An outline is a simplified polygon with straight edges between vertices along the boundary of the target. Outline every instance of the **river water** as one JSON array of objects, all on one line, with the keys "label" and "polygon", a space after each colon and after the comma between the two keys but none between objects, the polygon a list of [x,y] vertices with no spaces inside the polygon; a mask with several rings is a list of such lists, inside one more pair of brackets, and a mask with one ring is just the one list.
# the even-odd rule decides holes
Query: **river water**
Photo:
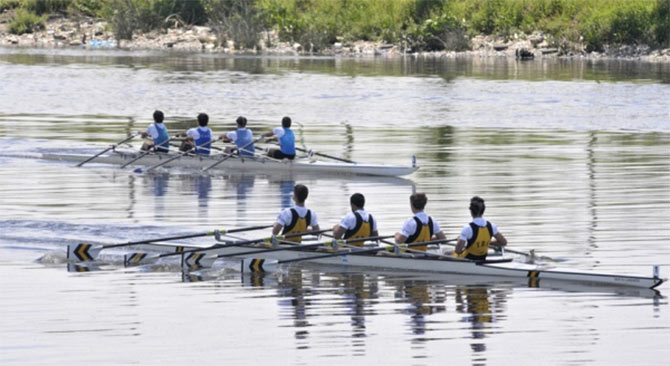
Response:
[{"label": "river water", "polygon": [[[322,227],[330,227],[349,211],[348,196],[361,191],[383,234],[394,234],[410,215],[408,195],[425,191],[429,199],[426,211],[439,221],[448,237],[455,237],[469,219],[468,198],[478,194],[487,200],[486,216],[498,225],[512,248],[561,259],[563,267],[650,276],[654,264],[660,265],[663,278],[670,275],[670,65],[624,61],[468,59],[405,60],[272,57],[238,57],[148,52],[0,49],[0,365],[92,365],[275,364],[284,365],[341,364],[432,365],[443,364],[502,365],[635,365],[670,363],[670,285],[664,284],[656,291],[527,282],[507,279],[331,268],[295,263],[271,274],[239,274],[232,260],[208,270],[183,274],[176,263],[127,268],[119,264],[124,250],[105,250],[101,264],[81,273],[63,261],[65,245],[85,241],[112,243],[272,223],[278,211],[290,204],[292,185],[303,182],[311,189],[307,203],[317,212]],[[363,162],[408,165],[415,154],[421,170],[405,178],[366,178],[216,174],[202,175],[185,168],[146,174],[93,162],[77,169],[70,163],[38,159],[39,153],[82,151],[92,154],[148,125],[154,108],[164,110],[171,132],[193,127],[195,114],[206,111],[216,134],[232,129],[237,115],[245,115],[255,133],[270,131],[284,115],[292,116],[299,146]],[[240,234],[247,239],[267,235],[266,231]]]}]

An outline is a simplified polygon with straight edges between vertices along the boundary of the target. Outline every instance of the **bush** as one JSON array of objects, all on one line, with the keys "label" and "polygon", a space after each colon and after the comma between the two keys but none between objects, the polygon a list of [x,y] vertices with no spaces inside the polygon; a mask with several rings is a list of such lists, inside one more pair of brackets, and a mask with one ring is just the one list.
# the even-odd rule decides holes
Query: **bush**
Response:
[{"label": "bush", "polygon": [[656,43],[662,47],[670,47],[670,1],[666,0],[658,0],[652,13],[653,23],[653,32],[655,37]]},{"label": "bush", "polygon": [[103,2],[99,0],[73,0],[68,9],[68,13],[79,13],[91,16],[100,17],[102,16]]},{"label": "bush", "polygon": [[23,0],[23,7],[39,15],[46,14],[57,13],[55,12],[65,13],[68,7],[69,7],[73,0]]},{"label": "bush", "polygon": [[0,0],[0,13],[8,9],[10,9],[17,8],[20,4],[20,0]]},{"label": "bush", "polygon": [[217,35],[220,44],[224,44],[229,40],[233,40],[236,48],[244,48],[249,49],[257,47],[262,29],[262,22],[254,5],[253,1],[245,0],[209,0],[206,6],[207,15],[209,19],[209,24]]},{"label": "bush", "polygon": [[31,33],[37,30],[44,29],[44,25],[46,18],[45,16],[39,16],[35,14],[24,9],[18,9],[16,12],[12,21],[9,25],[9,29],[10,33],[17,34]]}]

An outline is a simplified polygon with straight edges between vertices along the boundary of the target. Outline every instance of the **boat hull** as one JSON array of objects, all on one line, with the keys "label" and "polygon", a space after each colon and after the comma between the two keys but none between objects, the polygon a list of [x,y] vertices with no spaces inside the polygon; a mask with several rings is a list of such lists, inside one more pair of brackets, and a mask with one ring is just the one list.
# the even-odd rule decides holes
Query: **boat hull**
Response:
[{"label": "boat hull", "polygon": [[[395,165],[367,164],[355,164],[335,162],[311,161],[306,159],[288,160],[279,160],[263,157],[246,158],[235,157],[227,159],[211,169],[218,171],[245,172],[256,172],[307,173],[337,175],[403,176],[413,173],[418,167]],[[161,167],[168,168],[180,167],[200,170],[208,167],[220,160],[220,156],[193,156],[189,155],[171,161]],[[116,151],[109,154],[99,156],[91,163],[97,163],[117,165],[122,165],[135,159],[139,156],[139,152],[126,152]],[[91,155],[79,154],[44,153],[42,159],[62,161],[83,162]],[[133,166],[152,166],[160,163],[174,156],[170,154],[149,154],[132,163]]]},{"label": "boat hull", "polygon": [[[474,262],[438,259],[433,257],[415,258],[400,256],[366,255],[349,254],[345,255],[307,260],[312,263],[350,267],[362,267],[392,270],[444,273],[467,275],[500,276],[515,278],[526,278],[532,281],[550,280],[557,281],[571,281],[586,284],[634,287],[653,289],[665,281],[661,278],[580,271],[567,268],[559,268],[515,262],[479,264]],[[233,256],[238,253],[246,253],[259,250],[258,254],[246,254],[238,257],[284,260],[290,260],[298,258],[305,258],[327,254],[323,252],[291,250],[259,253],[267,247],[256,247],[242,246],[213,249],[205,251],[210,257],[218,255]],[[154,247],[155,250],[164,250],[168,247]]]}]

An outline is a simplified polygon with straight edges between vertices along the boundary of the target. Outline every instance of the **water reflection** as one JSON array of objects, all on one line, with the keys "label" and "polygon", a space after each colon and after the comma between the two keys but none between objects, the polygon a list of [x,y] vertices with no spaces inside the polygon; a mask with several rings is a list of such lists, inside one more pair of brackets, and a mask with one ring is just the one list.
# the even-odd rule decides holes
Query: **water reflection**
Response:
[{"label": "water reflection", "polygon": [[290,179],[279,180],[280,196],[280,201],[281,209],[288,208],[292,206],[293,202],[292,203],[293,191],[297,181]]},{"label": "water reflection", "polygon": [[306,328],[312,325],[308,321],[307,308],[313,304],[309,298],[312,292],[310,287],[305,288],[303,281],[303,272],[299,269],[289,271],[286,275],[281,277],[277,286],[278,294],[280,298],[278,304],[283,314],[287,313],[291,315],[295,329],[294,336],[297,341],[296,348],[301,349],[309,348],[309,343],[306,341],[309,335],[309,331]]},{"label": "water reflection", "polygon": [[[67,65],[72,64],[116,67],[120,66],[137,69],[156,69],[167,72],[202,72],[226,70],[254,75],[269,74],[280,74],[290,71],[304,73],[331,74],[341,76],[383,76],[436,75],[448,82],[462,76],[500,80],[519,79],[536,81],[549,79],[570,81],[575,79],[615,81],[625,79],[644,79],[670,83],[670,66],[666,63],[647,63],[631,60],[544,59],[533,62],[520,62],[514,59],[496,57],[492,58],[469,57],[449,58],[362,58],[271,56],[247,56],[216,54],[180,54],[176,52],[132,52],[111,50],[105,51],[67,50],[50,50],[0,49],[0,60],[13,64],[34,66],[45,64]],[[193,77],[201,78],[196,74],[189,74]],[[239,82],[232,78],[231,82]]]},{"label": "water reflection", "polygon": [[473,358],[473,362],[482,362],[486,360],[483,354],[486,350],[486,345],[485,341],[486,335],[486,329],[490,328],[489,324],[493,322],[489,290],[485,287],[481,286],[466,287],[468,286],[458,286],[455,291],[456,311],[465,315],[461,321],[469,324],[472,336],[471,348],[474,353]]}]

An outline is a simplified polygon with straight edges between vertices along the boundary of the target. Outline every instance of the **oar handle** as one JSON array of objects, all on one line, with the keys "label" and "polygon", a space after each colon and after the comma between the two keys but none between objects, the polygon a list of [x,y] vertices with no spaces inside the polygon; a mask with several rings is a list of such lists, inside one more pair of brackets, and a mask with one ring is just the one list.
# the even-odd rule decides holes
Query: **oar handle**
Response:
[{"label": "oar handle", "polygon": [[248,143],[241,147],[237,149],[238,153],[237,154],[231,153],[212,164],[202,169],[202,172],[207,171],[224,162],[228,159],[232,157],[238,155],[239,157],[239,152],[242,150],[246,151],[245,148],[256,142],[260,141],[264,138],[263,137],[262,135],[261,137]]},{"label": "oar handle", "polygon": [[214,142],[211,139],[210,141],[197,145],[186,151],[182,151],[180,152],[176,155],[162,162],[148,168],[147,168],[146,172],[151,171],[159,167],[167,164],[170,162],[180,158],[186,155],[192,151],[197,151],[197,149]]}]

